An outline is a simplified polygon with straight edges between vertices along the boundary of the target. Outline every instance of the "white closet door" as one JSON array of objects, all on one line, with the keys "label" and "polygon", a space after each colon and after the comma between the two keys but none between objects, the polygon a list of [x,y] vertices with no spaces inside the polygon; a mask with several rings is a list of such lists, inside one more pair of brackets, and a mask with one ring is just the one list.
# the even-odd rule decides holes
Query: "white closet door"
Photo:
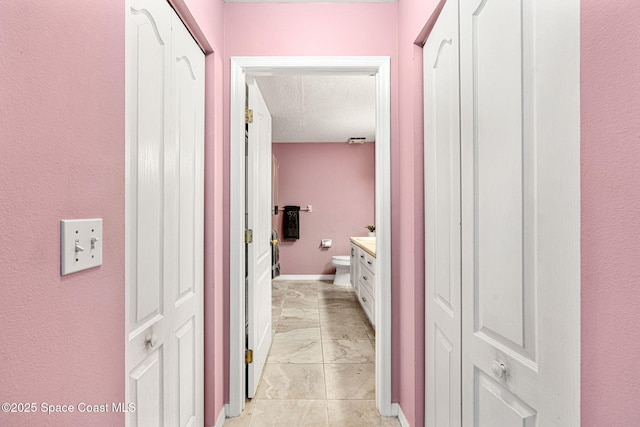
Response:
[{"label": "white closet door", "polygon": [[425,359],[426,387],[425,425],[432,427],[461,426],[461,364],[460,229],[460,155],[458,29],[458,2],[449,0],[445,5],[424,47],[425,151],[425,273],[426,288],[425,331],[426,337]]},{"label": "white closet door", "polygon": [[580,283],[579,248],[579,2],[575,0],[460,0],[460,30],[462,177],[462,299],[463,303],[462,354],[463,426],[517,426],[564,427],[580,425],[579,385],[579,301]]},{"label": "white closet door", "polygon": [[203,215],[204,73],[204,56],[176,14],[165,1],[129,0],[127,4],[126,75],[126,255],[126,343],[127,401],[135,404],[136,410],[127,416],[127,424],[132,426],[189,425],[203,425]]},{"label": "white closet door", "polygon": [[165,238],[166,250],[165,267],[170,276],[171,291],[164,295],[166,303],[172,310],[171,359],[168,365],[173,377],[167,399],[176,399],[177,410],[172,415],[168,425],[185,426],[203,425],[204,407],[204,348],[203,319],[204,225],[204,55],[178,16],[172,10],[172,95],[170,103],[172,114],[171,156],[176,156],[167,163],[173,166],[167,172],[165,185],[167,197],[165,206],[168,217]]}]

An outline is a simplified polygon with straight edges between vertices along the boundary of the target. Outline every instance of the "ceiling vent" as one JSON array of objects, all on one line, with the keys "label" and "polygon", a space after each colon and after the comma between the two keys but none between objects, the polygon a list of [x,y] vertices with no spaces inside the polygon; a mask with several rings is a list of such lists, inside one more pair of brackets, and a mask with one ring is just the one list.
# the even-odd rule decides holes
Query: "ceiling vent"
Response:
[{"label": "ceiling vent", "polygon": [[349,138],[348,143],[351,144],[362,144],[365,142],[366,138],[364,137],[351,137],[353,138]]}]

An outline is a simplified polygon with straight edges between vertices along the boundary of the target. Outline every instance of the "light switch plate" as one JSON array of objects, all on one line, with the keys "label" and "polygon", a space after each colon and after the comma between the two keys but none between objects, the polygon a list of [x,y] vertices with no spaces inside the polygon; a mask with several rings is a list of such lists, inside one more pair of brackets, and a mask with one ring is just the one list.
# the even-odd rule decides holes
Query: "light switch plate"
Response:
[{"label": "light switch plate", "polygon": [[96,219],[62,220],[60,224],[61,247],[61,276],[95,267],[102,265],[102,218]]}]

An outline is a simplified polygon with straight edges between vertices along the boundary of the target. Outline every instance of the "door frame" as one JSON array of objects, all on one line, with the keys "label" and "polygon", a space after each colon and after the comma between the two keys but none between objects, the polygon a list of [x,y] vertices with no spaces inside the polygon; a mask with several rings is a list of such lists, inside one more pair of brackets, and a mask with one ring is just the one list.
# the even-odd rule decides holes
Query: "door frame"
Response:
[{"label": "door frame", "polygon": [[392,416],[391,393],[391,182],[391,121],[390,56],[305,57],[231,57],[230,96],[230,212],[235,213],[230,215],[230,323],[229,402],[226,413],[230,416],[239,416],[243,409],[245,398],[245,305],[244,284],[245,278],[244,223],[245,201],[245,169],[244,158],[245,134],[244,130],[245,88],[247,74],[256,76],[292,74],[299,75],[376,75],[375,210],[377,245],[376,279],[376,360],[375,367],[376,406],[383,416]]}]

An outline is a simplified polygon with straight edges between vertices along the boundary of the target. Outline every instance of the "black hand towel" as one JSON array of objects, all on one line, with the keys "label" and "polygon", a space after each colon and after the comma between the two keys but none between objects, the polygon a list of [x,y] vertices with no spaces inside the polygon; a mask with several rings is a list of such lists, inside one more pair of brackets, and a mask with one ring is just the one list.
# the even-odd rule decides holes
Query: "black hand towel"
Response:
[{"label": "black hand towel", "polygon": [[295,240],[299,239],[299,216],[300,206],[285,206],[283,212],[284,216],[283,221],[283,239],[288,240]]}]

